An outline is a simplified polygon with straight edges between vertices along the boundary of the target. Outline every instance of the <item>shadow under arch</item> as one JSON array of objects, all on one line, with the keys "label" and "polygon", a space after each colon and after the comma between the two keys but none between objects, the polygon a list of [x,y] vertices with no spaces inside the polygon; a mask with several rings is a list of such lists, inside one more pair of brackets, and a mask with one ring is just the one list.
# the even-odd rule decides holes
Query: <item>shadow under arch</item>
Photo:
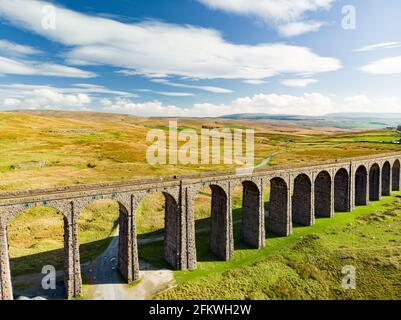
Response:
[{"label": "shadow under arch", "polygon": [[315,179],[314,191],[315,213],[316,217],[331,217],[333,210],[332,203],[333,205],[332,196],[332,179],[330,173],[326,171],[321,171]]},{"label": "shadow under arch", "polygon": [[350,207],[349,186],[349,175],[347,169],[341,168],[336,172],[334,180],[334,210],[337,212],[346,212],[350,211]]},{"label": "shadow under arch", "polygon": [[381,195],[380,188],[381,181],[380,180],[380,169],[379,165],[376,163],[371,166],[371,167],[369,171],[369,200],[372,201],[376,201],[380,200]]},{"label": "shadow under arch", "polygon": [[227,192],[220,186],[215,184],[211,184],[198,192],[194,199],[194,207],[196,222],[196,228],[195,243],[197,255],[197,261],[213,261],[217,259],[223,261],[229,260],[233,255],[234,249],[233,226],[233,218],[231,210],[229,206]]},{"label": "shadow under arch", "polygon": [[267,227],[268,231],[280,236],[288,236],[291,232],[291,221],[289,203],[290,192],[287,183],[284,179],[279,177],[275,177],[270,180],[270,187],[269,208],[267,214]]},{"label": "shadow under arch", "polygon": [[240,239],[249,247],[258,249],[264,246],[265,241],[264,212],[264,207],[263,196],[260,189],[255,182],[247,180],[242,182],[242,217],[240,231]]},{"label": "shadow under arch", "polygon": [[305,174],[299,174],[294,180],[294,188],[292,198],[292,222],[299,225],[306,226],[311,226],[314,222],[314,217],[312,207],[312,183],[310,178]]},{"label": "shadow under arch", "polygon": [[364,165],[360,165],[362,166],[359,166],[355,173],[355,205],[358,206],[363,206],[368,204],[368,173],[366,168]]},{"label": "shadow under arch", "polygon": [[394,163],[392,169],[392,190],[395,191],[399,191],[400,189],[400,162],[397,158]]},{"label": "shadow under arch", "polygon": [[382,190],[381,192],[382,196],[390,196],[391,192],[391,166],[389,162],[387,161],[383,163],[382,169],[381,182]]}]

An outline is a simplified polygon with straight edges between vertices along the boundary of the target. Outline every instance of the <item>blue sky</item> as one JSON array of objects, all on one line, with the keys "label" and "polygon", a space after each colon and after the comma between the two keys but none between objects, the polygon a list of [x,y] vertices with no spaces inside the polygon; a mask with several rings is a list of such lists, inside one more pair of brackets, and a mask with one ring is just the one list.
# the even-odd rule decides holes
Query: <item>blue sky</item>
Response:
[{"label": "blue sky", "polygon": [[319,0],[129,0],[109,1],[105,0],[77,1],[0,0],[0,110],[33,109],[88,110],[127,113],[149,116],[211,116],[247,112],[317,115],[333,112],[401,112],[401,96],[399,87],[401,82],[401,21],[398,15],[401,5],[397,0],[367,0],[363,1]]}]

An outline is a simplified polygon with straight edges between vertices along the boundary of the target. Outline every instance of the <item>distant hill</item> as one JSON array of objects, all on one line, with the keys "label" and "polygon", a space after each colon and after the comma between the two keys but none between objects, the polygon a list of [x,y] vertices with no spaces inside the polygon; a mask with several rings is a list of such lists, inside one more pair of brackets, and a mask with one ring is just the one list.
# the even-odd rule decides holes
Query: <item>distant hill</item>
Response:
[{"label": "distant hill", "polygon": [[[321,116],[309,116],[289,114],[241,113],[243,114],[231,114],[213,118],[209,117],[201,118],[180,118],[187,120],[191,119],[195,121],[202,120],[206,122],[215,121],[220,118],[223,121],[235,120],[242,121],[267,121],[275,123],[283,121],[283,124],[288,125],[292,124],[300,127],[313,128],[327,128],[350,129],[380,129],[390,127],[394,128],[401,125],[401,113],[332,113]],[[162,119],[167,119],[170,117],[144,117],[133,115],[110,113],[82,111],[78,112],[68,111],[44,110],[19,110],[13,112],[56,118],[65,118],[74,119],[82,121],[115,121],[136,124],[140,124],[157,122]]]},{"label": "distant hill", "polygon": [[308,120],[313,119],[317,119],[320,117],[306,116],[294,115],[278,114],[274,114],[252,113],[245,113],[243,114],[239,114],[225,115],[220,117],[220,118],[231,119],[248,119],[253,120],[251,119],[262,120],[282,120],[293,121]]},{"label": "distant hill", "polygon": [[282,121],[297,121],[299,125],[321,127],[333,127],[347,129],[370,129],[368,128],[377,129],[391,127],[396,127],[401,124],[401,113],[333,113],[320,116],[306,116],[286,114],[277,115],[258,113],[245,113],[243,114],[238,114],[226,115],[219,118],[228,119],[269,120]]},{"label": "distant hill", "polygon": [[325,117],[334,118],[343,118],[364,119],[401,119],[401,113],[363,113],[352,112],[348,113],[332,113],[325,115]]}]

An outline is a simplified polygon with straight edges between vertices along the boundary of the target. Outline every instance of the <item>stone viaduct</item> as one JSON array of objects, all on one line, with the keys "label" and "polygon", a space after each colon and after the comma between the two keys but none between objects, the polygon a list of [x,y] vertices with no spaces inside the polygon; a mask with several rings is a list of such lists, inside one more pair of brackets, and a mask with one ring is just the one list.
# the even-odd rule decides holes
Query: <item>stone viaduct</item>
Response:
[{"label": "stone viaduct", "polygon": [[[265,220],[269,231],[285,237],[291,234],[293,224],[309,226],[315,223],[315,217],[333,217],[336,212],[351,212],[355,206],[366,205],[371,201],[379,200],[381,196],[388,196],[392,190],[400,190],[400,153],[388,154],[358,158],[342,159],[301,166],[280,167],[255,171],[249,174],[237,174],[233,172],[142,180],[67,187],[54,189],[0,193],[0,301],[13,298],[7,238],[7,227],[14,218],[25,210],[37,206],[48,206],[57,209],[64,219],[64,277],[68,298],[81,295],[81,278],[77,221],[80,213],[89,203],[98,199],[113,199],[119,203],[120,210],[119,225],[119,249],[118,266],[121,273],[128,283],[139,278],[138,249],[135,218],[137,209],[142,199],[151,193],[160,192],[164,194],[165,201],[164,259],[175,269],[184,270],[192,270],[196,268],[194,201],[199,191],[208,186],[212,190],[211,212],[211,227],[209,247],[218,260],[230,260],[234,254],[232,206],[232,193],[237,185],[243,186],[243,205],[241,229],[240,235],[243,241],[253,248],[265,247]],[[265,215],[264,202],[265,190],[270,190],[269,208]]]}]

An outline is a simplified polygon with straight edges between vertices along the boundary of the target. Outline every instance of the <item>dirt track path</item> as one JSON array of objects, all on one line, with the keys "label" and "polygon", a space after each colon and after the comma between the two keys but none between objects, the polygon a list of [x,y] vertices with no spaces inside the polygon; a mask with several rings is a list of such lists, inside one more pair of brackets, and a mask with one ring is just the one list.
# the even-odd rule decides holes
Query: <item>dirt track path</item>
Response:
[{"label": "dirt track path", "polygon": [[[118,241],[118,230],[116,230],[112,241],[104,253],[89,264],[85,268],[88,272],[92,271],[91,279],[95,284],[89,286],[89,295],[87,298],[98,300],[142,300],[150,298],[159,292],[174,286],[175,282],[172,270],[155,270],[150,264],[140,261],[140,280],[138,284],[131,286],[125,283],[121,277],[117,269]],[[153,239],[145,239],[147,243],[159,241],[159,238]]]}]

